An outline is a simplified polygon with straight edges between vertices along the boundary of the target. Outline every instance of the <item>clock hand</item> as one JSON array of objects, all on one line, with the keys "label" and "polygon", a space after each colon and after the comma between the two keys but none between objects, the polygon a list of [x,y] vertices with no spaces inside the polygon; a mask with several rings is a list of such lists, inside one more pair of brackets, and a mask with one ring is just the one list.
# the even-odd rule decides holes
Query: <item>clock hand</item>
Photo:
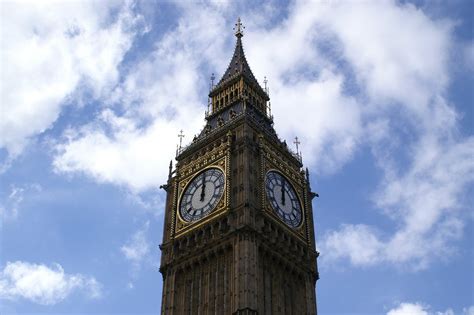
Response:
[{"label": "clock hand", "polygon": [[205,194],[205,174],[203,174],[202,181],[202,188],[200,198],[201,203],[203,200],[204,202]]},{"label": "clock hand", "polygon": [[285,190],[284,188],[285,184],[285,180],[283,179],[282,178],[281,194],[281,202],[284,207],[285,203]]}]

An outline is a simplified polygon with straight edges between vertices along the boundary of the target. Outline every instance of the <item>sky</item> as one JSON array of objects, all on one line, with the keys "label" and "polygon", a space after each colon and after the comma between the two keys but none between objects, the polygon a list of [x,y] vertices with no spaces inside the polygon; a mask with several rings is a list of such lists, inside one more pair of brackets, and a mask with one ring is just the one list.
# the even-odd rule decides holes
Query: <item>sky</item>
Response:
[{"label": "sky", "polygon": [[474,314],[474,196],[474,121],[473,90],[474,82],[473,1],[265,1],[0,1],[1,80],[0,143],[0,314],[159,314],[161,300],[162,280],[159,267],[165,193],[158,187],[166,182],[169,161],[174,159],[180,129],[185,133],[184,146],[203,128],[211,74],[220,79],[230,61],[235,43],[232,27],[240,15],[246,30],[243,40],[247,61],[260,84],[267,77],[276,132],[291,145],[296,135],[300,140],[304,166],[309,168],[312,188],[321,196],[313,201],[320,279],[316,284],[319,314],[346,314],[431,315]]}]

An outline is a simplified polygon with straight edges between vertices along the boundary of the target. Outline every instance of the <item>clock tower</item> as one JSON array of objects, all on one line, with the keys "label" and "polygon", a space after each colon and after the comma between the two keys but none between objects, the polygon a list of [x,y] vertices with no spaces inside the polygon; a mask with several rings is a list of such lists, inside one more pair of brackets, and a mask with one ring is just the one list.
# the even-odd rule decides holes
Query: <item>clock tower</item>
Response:
[{"label": "clock tower", "polygon": [[300,155],[289,150],[285,141],[280,140],[273,127],[273,118],[270,112],[268,91],[261,87],[251,71],[244,54],[242,42],[242,26],[239,19],[235,27],[236,44],[234,53],[227,69],[219,82],[210,88],[210,108],[206,115],[206,125],[187,147],[178,149],[175,170],[170,163],[170,172],[167,184],[162,186],[167,192],[160,271],[163,275],[162,314],[316,314],[315,284],[319,276],[317,266],[318,253],[315,246],[312,200],[316,194],[311,192],[308,171],[304,171]]}]

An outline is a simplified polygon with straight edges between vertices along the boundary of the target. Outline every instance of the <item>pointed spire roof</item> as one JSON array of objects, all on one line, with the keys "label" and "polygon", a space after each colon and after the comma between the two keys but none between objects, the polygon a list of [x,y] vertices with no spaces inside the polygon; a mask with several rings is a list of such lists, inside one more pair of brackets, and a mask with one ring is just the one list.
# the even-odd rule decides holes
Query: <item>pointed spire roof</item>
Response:
[{"label": "pointed spire roof", "polygon": [[242,42],[243,32],[243,26],[239,17],[234,29],[237,39],[235,48],[234,53],[230,62],[227,69],[219,82],[213,89],[211,92],[211,95],[218,91],[223,87],[227,85],[227,83],[240,76],[243,76],[250,85],[252,85],[262,93],[266,94],[262,88],[253,74],[247,61],[245,56]]}]

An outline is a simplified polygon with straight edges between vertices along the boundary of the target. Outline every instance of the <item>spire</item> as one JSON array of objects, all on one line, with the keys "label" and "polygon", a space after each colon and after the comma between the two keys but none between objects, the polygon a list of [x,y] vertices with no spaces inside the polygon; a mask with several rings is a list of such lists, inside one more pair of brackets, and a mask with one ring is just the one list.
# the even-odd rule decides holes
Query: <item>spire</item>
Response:
[{"label": "spire", "polygon": [[235,49],[231,60],[227,69],[219,82],[211,92],[212,93],[219,90],[223,87],[229,82],[235,78],[242,76],[252,85],[256,88],[260,90],[264,93],[264,91],[254,76],[249,66],[244,53],[242,41],[244,27],[241,22],[239,17],[234,27],[235,35],[237,39]]}]

